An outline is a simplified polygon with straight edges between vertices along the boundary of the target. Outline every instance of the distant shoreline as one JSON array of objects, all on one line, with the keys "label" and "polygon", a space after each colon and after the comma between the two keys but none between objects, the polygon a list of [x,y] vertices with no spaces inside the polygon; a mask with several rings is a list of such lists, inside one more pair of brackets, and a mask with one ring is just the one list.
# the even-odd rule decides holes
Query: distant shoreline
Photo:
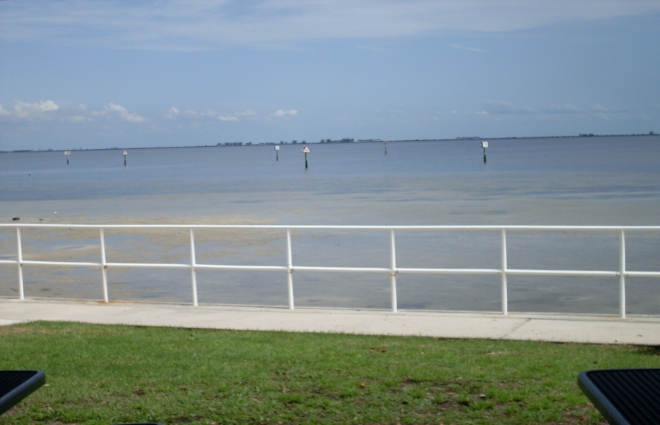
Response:
[{"label": "distant shoreline", "polygon": [[243,147],[266,146],[297,145],[306,145],[360,143],[395,143],[418,142],[438,142],[461,141],[480,141],[534,139],[549,139],[570,138],[583,139],[617,137],[639,137],[660,136],[660,134],[653,132],[641,134],[623,134],[601,135],[591,133],[575,135],[549,136],[525,136],[519,137],[515,136],[501,137],[482,137],[478,136],[458,137],[451,139],[404,139],[394,140],[372,139],[360,139],[322,140],[318,142],[282,142],[278,143],[272,142],[257,143],[247,142],[236,142],[218,143],[214,145],[161,146],[153,147],[137,147],[125,148],[119,147],[97,148],[61,149],[34,149],[12,150],[0,150],[0,153],[20,153],[43,152],[88,151],[100,151],[123,150],[127,149],[134,150],[161,149],[207,148],[212,147]]}]

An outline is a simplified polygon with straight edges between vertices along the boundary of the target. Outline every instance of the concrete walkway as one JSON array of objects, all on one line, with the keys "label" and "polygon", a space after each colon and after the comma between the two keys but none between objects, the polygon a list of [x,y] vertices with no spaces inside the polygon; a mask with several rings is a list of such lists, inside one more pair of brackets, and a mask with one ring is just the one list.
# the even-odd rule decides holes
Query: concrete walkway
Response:
[{"label": "concrete walkway", "polygon": [[345,333],[356,334],[416,336],[446,338],[475,338],[611,344],[660,345],[660,317],[638,317],[622,319],[616,317],[512,314],[508,316],[474,313],[402,312],[313,309],[297,309],[220,306],[194,306],[156,304],[79,302],[32,300],[0,300],[0,326],[40,320],[80,322],[100,324],[120,324],[144,326],[161,326],[195,328]]}]

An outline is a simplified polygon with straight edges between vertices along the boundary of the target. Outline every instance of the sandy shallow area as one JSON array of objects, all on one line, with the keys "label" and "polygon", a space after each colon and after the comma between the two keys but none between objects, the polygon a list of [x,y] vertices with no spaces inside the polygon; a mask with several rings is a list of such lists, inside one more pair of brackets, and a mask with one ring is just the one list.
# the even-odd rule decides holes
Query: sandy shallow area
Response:
[{"label": "sandy shallow area", "polygon": [[[182,224],[369,225],[656,225],[660,216],[660,200],[654,194],[600,186],[597,178],[584,179],[570,186],[555,187],[559,182],[489,182],[474,178],[459,182],[402,180],[379,189],[353,181],[339,188],[318,188],[306,183],[297,188],[272,186],[248,191],[62,200],[0,202],[0,223],[38,223],[85,224]],[[618,313],[618,278],[523,277],[509,278],[509,310],[518,311],[593,313]],[[509,267],[618,270],[618,235],[564,237],[535,234],[511,239]],[[398,275],[399,309],[416,309],[500,311],[500,276]],[[499,234],[397,235],[398,267],[499,268]],[[296,305],[313,307],[390,308],[390,274],[294,272]],[[363,233],[294,232],[294,265],[389,268],[389,234]],[[277,230],[199,230],[195,232],[197,263],[217,264],[286,266],[286,232]],[[287,273],[278,271],[199,270],[197,276],[200,303],[225,304],[287,305]],[[183,229],[170,230],[106,231],[107,262],[190,263],[189,231]],[[109,268],[108,272],[110,299],[132,299],[189,303],[192,298],[190,269],[137,269]],[[24,267],[26,296],[101,299],[101,268],[46,267]],[[47,261],[100,261],[99,234],[94,230],[64,231],[24,230],[23,258]],[[660,314],[660,292],[654,279],[629,279],[628,302],[631,313]],[[660,256],[660,234],[631,241],[628,269],[652,270]],[[17,273],[15,265],[0,265],[0,297],[17,297]],[[16,259],[16,243],[13,229],[2,229],[0,236],[0,259]]]},{"label": "sandy shallow area", "polygon": [[183,194],[38,201],[0,201],[0,222],[10,223],[16,218],[25,223],[131,224],[253,224],[384,225],[519,224],[542,225],[657,225],[660,214],[660,196],[656,193],[648,193],[642,189],[634,191],[635,182],[622,182],[622,188],[599,187],[597,177],[578,182],[571,187],[556,183],[490,182],[473,178],[458,184],[443,180],[431,181],[403,180],[375,190],[370,186],[361,188],[354,181],[332,191],[328,186],[315,190],[313,184],[299,188],[278,188],[272,185],[260,190]]}]

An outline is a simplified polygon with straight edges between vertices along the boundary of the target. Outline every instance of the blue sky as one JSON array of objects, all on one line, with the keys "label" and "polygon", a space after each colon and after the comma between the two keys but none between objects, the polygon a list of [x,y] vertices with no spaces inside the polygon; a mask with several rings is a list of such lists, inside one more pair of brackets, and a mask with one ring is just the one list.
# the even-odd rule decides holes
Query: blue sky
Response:
[{"label": "blue sky", "polygon": [[350,138],[410,139],[598,134],[660,133],[660,0],[131,0],[4,0],[0,2],[0,150],[213,145],[230,142],[265,143]]}]

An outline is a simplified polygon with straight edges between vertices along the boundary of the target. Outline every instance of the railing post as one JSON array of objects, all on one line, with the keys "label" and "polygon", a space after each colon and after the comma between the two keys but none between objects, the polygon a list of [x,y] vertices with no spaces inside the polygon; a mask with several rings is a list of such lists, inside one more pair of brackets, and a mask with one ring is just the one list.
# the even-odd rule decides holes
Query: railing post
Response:
[{"label": "railing post", "polygon": [[293,270],[292,253],[292,248],[290,228],[286,230],[287,246],[287,257],[288,279],[288,293],[289,309],[294,311],[294,302],[293,281],[292,276],[294,269]]},{"label": "railing post", "polygon": [[626,286],[625,282],[626,268],[626,260],[625,237],[625,231],[622,229],[620,232],[620,270],[619,293],[619,299],[620,317],[625,319],[626,315]]},{"label": "railing post", "polygon": [[502,315],[508,315],[508,292],[507,271],[508,267],[507,262],[507,249],[506,230],[502,228],[501,235],[501,269],[502,267],[501,276],[501,289]]},{"label": "railing post", "polygon": [[397,274],[396,263],[396,257],[395,240],[394,231],[395,230],[391,229],[390,234],[391,258],[391,308],[393,313],[396,313],[398,310],[397,291],[396,278]]},{"label": "railing post", "polygon": [[101,257],[102,281],[103,298],[105,303],[109,303],[108,289],[107,274],[107,264],[105,244],[104,234],[104,230],[101,226],[100,231],[100,235]]},{"label": "railing post", "polygon": [[22,261],[23,263],[22,249],[21,232],[19,227],[16,228],[17,240],[17,263],[18,267],[19,289],[19,299],[24,300],[24,290],[23,269],[22,271],[23,266]]},{"label": "railing post", "polygon": [[196,262],[195,245],[194,230],[192,227],[189,229],[190,237],[190,241],[191,263],[191,286],[192,290],[193,306],[197,307],[198,305],[197,283],[196,276]]}]

